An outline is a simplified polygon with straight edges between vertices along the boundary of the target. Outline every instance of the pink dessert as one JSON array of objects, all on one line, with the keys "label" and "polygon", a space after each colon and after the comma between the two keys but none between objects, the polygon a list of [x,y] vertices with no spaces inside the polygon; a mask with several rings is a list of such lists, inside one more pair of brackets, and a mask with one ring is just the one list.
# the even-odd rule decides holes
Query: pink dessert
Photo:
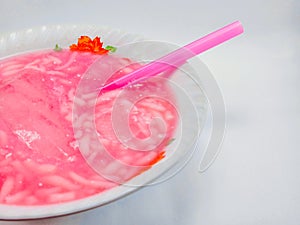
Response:
[{"label": "pink dessert", "polygon": [[[97,194],[120,185],[104,178],[94,171],[86,162],[79,150],[78,142],[89,138],[79,129],[74,129],[72,122],[72,109],[77,86],[83,75],[96,60],[101,60],[102,56],[90,53],[65,50],[60,51],[46,50],[11,57],[0,61],[0,204],[21,205],[37,205],[59,203],[78,199]],[[121,90],[114,90],[100,95],[97,100],[95,110],[95,123],[99,139],[111,156],[127,165],[142,166],[129,177],[135,176],[150,168],[154,164],[164,157],[165,147],[173,137],[178,117],[175,107],[164,98],[146,97],[135,103],[129,114],[129,127],[135,137],[144,139],[150,136],[149,122],[155,117],[163,118],[166,128],[163,140],[152,151],[138,151],[127,146],[119,140],[114,131],[111,120],[113,103]],[[168,86],[154,79],[147,85],[139,87],[151,91],[160,91],[172,96]],[[107,56],[114,63],[120,65],[127,65],[131,60],[117,57],[112,54]],[[139,64],[132,64],[114,75],[121,76],[137,68]],[[82,120],[82,124],[89,122]]]}]

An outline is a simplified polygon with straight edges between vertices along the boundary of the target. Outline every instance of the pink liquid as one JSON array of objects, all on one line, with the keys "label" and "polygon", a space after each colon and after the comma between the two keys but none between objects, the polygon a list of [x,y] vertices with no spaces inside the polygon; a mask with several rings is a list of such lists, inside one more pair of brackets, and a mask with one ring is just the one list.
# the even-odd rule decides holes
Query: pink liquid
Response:
[{"label": "pink liquid", "polygon": [[[66,50],[59,52],[48,50],[16,56],[0,61],[0,204],[27,205],[36,205],[57,203],[75,200],[100,193],[119,185],[97,174],[86,162],[78,149],[78,140],[86,137],[84,133],[74,133],[72,123],[72,110],[75,90],[85,71],[101,56],[85,53],[73,52]],[[131,176],[138,175],[161,159],[166,146],[172,137],[176,128],[177,116],[174,106],[162,98],[148,97],[136,103],[129,113],[129,126],[133,134],[138,138],[146,138],[150,136],[149,121],[156,116],[163,118],[166,128],[164,139],[153,151],[136,151],[121,143],[114,132],[111,121],[113,103],[120,90],[105,93],[98,98],[95,110],[95,118],[96,128],[101,142],[115,159],[130,165],[145,167]],[[165,92],[172,96],[167,86],[154,80],[150,85],[141,88]],[[132,65],[114,76],[121,76],[139,66],[137,63]],[[128,59],[111,57],[117,64],[128,63]]]}]

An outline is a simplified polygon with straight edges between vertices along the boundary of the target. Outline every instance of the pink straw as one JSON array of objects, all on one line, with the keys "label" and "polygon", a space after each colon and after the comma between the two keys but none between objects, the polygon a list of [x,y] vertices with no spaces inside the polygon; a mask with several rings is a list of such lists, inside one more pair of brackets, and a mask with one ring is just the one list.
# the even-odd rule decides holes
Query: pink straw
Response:
[{"label": "pink straw", "polygon": [[173,69],[182,65],[189,59],[207,50],[243,33],[243,29],[242,24],[238,21],[236,21],[197,40],[174,51],[154,61],[149,63],[142,67],[120,78],[115,80],[108,84],[103,86],[101,90],[111,90],[122,87],[134,82],[140,81],[168,70]]}]

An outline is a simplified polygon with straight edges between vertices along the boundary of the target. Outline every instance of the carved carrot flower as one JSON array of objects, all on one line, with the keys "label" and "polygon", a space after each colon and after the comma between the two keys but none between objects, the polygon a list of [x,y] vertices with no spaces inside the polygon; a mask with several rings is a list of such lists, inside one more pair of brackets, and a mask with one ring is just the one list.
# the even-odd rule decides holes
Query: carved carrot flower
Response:
[{"label": "carved carrot flower", "polygon": [[78,40],[77,44],[73,44],[70,46],[70,50],[75,51],[81,51],[90,52],[98,54],[107,54],[109,51],[114,52],[115,52],[116,48],[112,46],[108,46],[105,48],[103,48],[103,42],[101,42],[100,37],[96,36],[93,40],[89,37],[87,36],[81,36]]}]

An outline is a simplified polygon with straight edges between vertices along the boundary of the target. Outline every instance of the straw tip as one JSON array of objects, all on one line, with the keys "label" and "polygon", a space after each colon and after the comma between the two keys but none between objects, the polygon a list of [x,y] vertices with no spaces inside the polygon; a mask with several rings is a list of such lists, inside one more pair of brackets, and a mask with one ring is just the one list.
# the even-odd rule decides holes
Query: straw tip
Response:
[{"label": "straw tip", "polygon": [[236,21],[232,24],[235,25],[236,29],[240,32],[238,33],[243,33],[244,32],[244,28],[241,22],[240,21]]}]

